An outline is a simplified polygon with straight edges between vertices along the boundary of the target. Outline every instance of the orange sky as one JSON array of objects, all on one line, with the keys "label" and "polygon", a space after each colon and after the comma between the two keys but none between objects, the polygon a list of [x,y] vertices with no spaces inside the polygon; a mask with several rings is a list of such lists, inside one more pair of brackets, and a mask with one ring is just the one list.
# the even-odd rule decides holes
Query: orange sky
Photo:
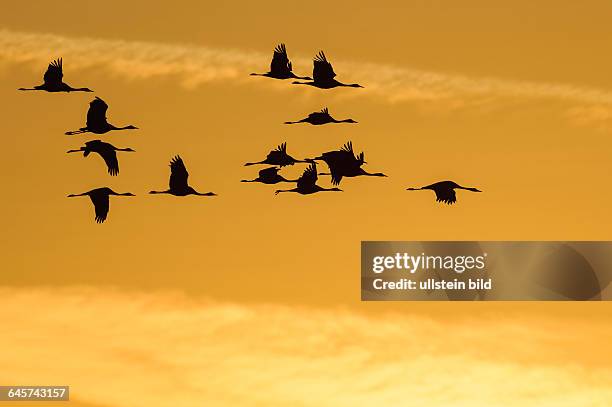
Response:
[{"label": "orange sky", "polygon": [[[278,3],[210,4],[193,1],[162,3],[108,1],[103,6],[69,0],[53,5],[36,1],[6,4],[0,17],[0,93],[3,103],[5,155],[0,173],[4,188],[1,224],[8,238],[3,246],[4,282],[16,304],[27,309],[47,301],[48,293],[20,303],[17,297],[35,286],[58,288],[76,286],[99,290],[111,287],[165,298],[167,290],[245,310],[263,303],[291,309],[299,319],[302,307],[332,312],[339,307],[357,315],[399,314],[437,321],[469,316],[489,321],[497,313],[507,315],[509,325],[537,326],[524,317],[535,313],[543,321],[571,314],[570,329],[583,318],[607,318],[612,310],[607,304],[365,304],[359,302],[359,249],[361,240],[475,239],[480,240],[609,240],[611,227],[609,178],[612,120],[612,59],[609,52],[611,3],[593,0],[576,4],[517,1],[494,4],[483,1],[395,1],[379,4],[309,2],[302,7]],[[348,139],[367,156],[367,171],[387,173],[390,177],[343,180],[344,193],[309,196],[272,194],[276,187],[238,182],[256,176],[256,169],[241,164],[262,159],[269,150],[285,140],[291,155],[302,158],[341,147]],[[108,117],[113,124],[136,124],[141,130],[102,137],[116,146],[134,148],[138,152],[120,156],[121,176],[109,177],[100,158],[64,154],[90,138],[62,134],[83,124],[91,94],[17,93],[16,88],[38,84],[49,60],[63,55],[66,83],[93,88],[109,105]],[[309,74],[312,56],[323,48],[342,81],[362,83],[366,88],[323,91],[247,75],[266,70],[274,44],[285,41],[297,74]],[[218,192],[216,198],[149,196],[145,192],[166,186],[169,160],[174,154],[182,155],[197,190]],[[432,193],[408,193],[403,189],[444,179],[484,189],[484,194],[460,193],[458,206],[435,205]],[[108,222],[95,225],[89,200],[64,197],[104,185],[137,197],[112,199]],[[281,125],[325,106],[338,118],[353,117],[360,124],[316,127]],[[591,325],[592,337],[610,335],[602,322]],[[588,365],[595,348],[576,357],[574,363]],[[121,404],[95,396],[80,398],[93,404]],[[51,301],[60,313],[68,300],[59,295]],[[148,341],[145,332],[137,331],[130,346]],[[46,324],[40,323],[25,335],[44,335]],[[500,338],[492,334],[482,341],[495,348]],[[289,178],[301,174],[302,165],[284,171]],[[51,349],[64,350],[60,337],[53,337]],[[561,351],[549,358],[557,364],[565,357]],[[115,296],[90,305],[96,310]],[[78,314],[58,318],[77,323]],[[478,331],[485,335],[489,326],[485,321]],[[316,320],[306,330],[328,322]],[[610,353],[597,356],[611,362]],[[89,338],[75,335],[75,343]],[[304,335],[299,329],[286,335]],[[26,347],[20,355],[31,357]]]}]

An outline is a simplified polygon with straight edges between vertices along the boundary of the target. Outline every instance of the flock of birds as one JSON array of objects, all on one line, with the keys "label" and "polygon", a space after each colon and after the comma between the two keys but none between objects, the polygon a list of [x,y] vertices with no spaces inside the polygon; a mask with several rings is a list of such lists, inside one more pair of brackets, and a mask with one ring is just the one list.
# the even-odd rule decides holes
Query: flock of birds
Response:
[{"label": "flock of birds", "polygon": [[[290,189],[277,189],[274,194],[292,192],[304,195],[327,191],[342,191],[338,186],[345,177],[371,176],[376,177],[387,177],[382,172],[370,173],[361,168],[366,163],[363,152],[355,154],[351,140],[337,150],[326,152],[317,157],[298,160],[287,153],[287,144],[283,143],[268,153],[264,160],[257,162],[249,162],[244,166],[259,165],[269,165],[260,171],[255,179],[241,181],[268,184],[295,183],[297,187]],[[290,79],[298,79],[292,83],[324,89],[342,87],[363,88],[358,84],[346,84],[335,80],[336,75],[331,64],[321,50],[313,60],[313,77],[302,77],[295,75],[284,44],[275,47],[269,71],[265,73],[252,73],[253,76],[262,76],[281,80]],[[139,129],[133,125],[118,127],[108,122],[106,115],[109,106],[99,97],[95,97],[89,104],[85,126],[64,134],[69,135],[88,133],[99,135],[114,131]],[[150,191],[150,194],[168,194],[176,196],[196,195],[201,196],[216,196],[213,192],[200,193],[188,185],[189,174],[181,157],[177,155],[170,162],[169,188],[161,191]],[[120,173],[117,152],[135,152],[130,148],[118,148],[109,143],[96,139],[87,142],[77,150],[68,150],[68,153],[82,152],[85,158],[92,153],[98,154],[104,161],[111,176],[116,176]],[[94,92],[88,88],[74,88],[63,82],[63,64],[61,58],[50,63],[44,75],[44,83],[32,88],[18,88],[22,91],[70,92]],[[106,220],[109,210],[109,196],[135,196],[131,193],[118,193],[107,187],[102,187],[78,194],[71,194],[67,197],[89,196],[95,210],[95,221],[100,224]],[[410,188],[406,190],[433,190],[437,201],[449,204],[456,203],[456,189],[477,192],[481,190],[461,186],[451,181],[442,181],[418,188]],[[289,125],[304,123],[315,125],[323,125],[333,123],[345,123],[354,124],[358,122],[350,118],[339,120],[332,117],[327,107],[320,111],[311,113],[301,120],[284,122]],[[293,165],[297,163],[306,163],[307,167],[298,179],[287,179],[280,174],[282,167]],[[321,187],[317,183],[319,175],[331,175],[332,188]],[[328,173],[317,173],[317,164],[321,160],[330,168]]]}]

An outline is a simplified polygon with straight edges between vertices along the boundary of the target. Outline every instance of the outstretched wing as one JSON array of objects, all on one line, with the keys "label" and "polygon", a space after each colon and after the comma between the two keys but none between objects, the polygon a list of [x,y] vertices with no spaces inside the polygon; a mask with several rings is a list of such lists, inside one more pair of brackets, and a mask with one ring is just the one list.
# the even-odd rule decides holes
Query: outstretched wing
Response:
[{"label": "outstretched wing", "polygon": [[309,167],[305,169],[305,170],[298,180],[297,183],[297,189],[309,189],[315,185],[318,178],[317,175],[317,169],[315,163],[311,163]]},{"label": "outstretched wing", "polygon": [[267,156],[267,160],[273,161],[276,160],[282,160],[285,158],[286,154],[286,142],[282,143],[277,148],[269,152]]},{"label": "outstretched wing", "polygon": [[277,147],[275,151],[277,151],[281,152],[286,153],[286,142],[284,142],[278,146]]},{"label": "outstretched wing", "polygon": [[187,180],[189,175],[187,171],[183,161],[180,156],[176,155],[170,162],[171,173],[169,183],[170,190],[181,190],[187,188],[188,184]]},{"label": "outstretched wing", "polygon": [[326,162],[330,170],[333,185],[338,185],[346,172],[353,172],[355,166],[360,166],[354,153],[352,143],[350,140],[339,150],[326,153],[323,154],[324,161]]},{"label": "outstretched wing", "polygon": [[352,141],[349,141],[339,150],[350,154],[350,156],[355,157],[352,144]]},{"label": "outstretched wing", "polygon": [[56,85],[61,83],[63,78],[62,59],[60,58],[51,62],[48,66],[47,70],[44,75],[44,83],[48,85]]},{"label": "outstretched wing", "polygon": [[292,71],[291,63],[288,58],[285,44],[280,43],[275,49],[273,56],[270,67],[270,72],[281,73],[287,73]]},{"label": "outstretched wing", "polygon": [[[119,172],[119,166],[116,151],[113,149],[104,149],[102,150],[97,150],[98,154],[102,157],[106,164],[108,169],[108,173],[112,176],[116,176]],[[108,145],[111,147],[113,146]]]},{"label": "outstretched wing", "polygon": [[92,141],[87,141],[85,144],[84,157],[86,157],[92,152],[96,151],[96,152],[100,150],[103,143],[101,140],[90,140]]},{"label": "outstretched wing", "polygon": [[347,160],[342,156],[346,155],[341,151],[333,151],[335,152],[325,153],[324,156],[324,160],[328,166],[331,174],[331,180],[333,185],[338,185],[341,181],[343,177],[346,168],[346,164]]},{"label": "outstretched wing", "polygon": [[90,198],[94,206],[95,212],[95,219],[97,223],[102,223],[106,220],[109,209],[109,194],[89,194]]},{"label": "outstretched wing", "polygon": [[279,168],[277,167],[269,167],[259,171],[259,174],[260,178],[272,177],[276,176],[279,170]]},{"label": "outstretched wing", "polygon": [[332,80],[336,75],[331,64],[327,60],[325,55],[322,50],[315,57],[313,63],[314,66],[313,71],[313,78],[315,82],[324,82]]},{"label": "outstretched wing", "polygon": [[455,203],[456,201],[456,194],[454,189],[450,188],[438,188],[434,190],[434,191],[436,195],[436,201],[438,202],[442,202],[450,205]]},{"label": "outstretched wing", "polygon": [[328,115],[329,115],[329,111],[327,107],[326,107],[322,109],[321,112],[322,113]]},{"label": "outstretched wing", "polygon": [[88,128],[94,128],[106,123],[106,114],[108,106],[102,99],[96,96],[95,99],[90,102],[90,106],[87,113],[87,119],[86,124]]}]

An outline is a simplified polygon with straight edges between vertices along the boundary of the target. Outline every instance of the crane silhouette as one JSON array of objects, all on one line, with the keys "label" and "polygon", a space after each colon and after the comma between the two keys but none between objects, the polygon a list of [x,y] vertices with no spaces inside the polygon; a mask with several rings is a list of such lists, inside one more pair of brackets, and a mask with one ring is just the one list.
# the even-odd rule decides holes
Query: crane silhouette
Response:
[{"label": "crane silhouette", "polygon": [[116,193],[111,189],[107,187],[103,187],[95,189],[79,194],[71,194],[67,196],[70,197],[89,196],[94,206],[95,212],[95,221],[98,223],[102,223],[106,220],[109,209],[109,196],[113,195],[118,196],[136,196],[133,194],[128,192],[126,193]]},{"label": "crane silhouette", "polygon": [[49,64],[43,78],[44,82],[43,84],[35,86],[32,88],[19,88],[20,91],[34,91],[38,90],[50,92],[92,92],[92,90],[88,88],[73,88],[62,81],[63,77],[63,66],[62,57]]},{"label": "crane silhouette", "polygon": [[189,174],[181,157],[177,155],[171,160],[170,165],[171,172],[169,180],[169,189],[162,191],[150,191],[149,194],[168,194],[176,196],[198,195],[199,196],[216,196],[214,192],[200,193],[198,192],[188,185],[188,180]]},{"label": "crane silhouette", "polygon": [[69,131],[64,134],[68,135],[72,135],[90,132],[97,134],[103,134],[115,130],[124,130],[139,129],[132,125],[121,127],[117,127],[107,122],[106,114],[108,106],[102,99],[96,96],[91,102],[87,113],[86,126],[76,131]]},{"label": "crane silhouette", "polygon": [[328,89],[338,87],[349,87],[362,88],[363,86],[356,84],[345,84],[340,82],[335,79],[336,74],[333,69],[331,63],[327,61],[326,57],[323,51],[320,51],[313,60],[313,82],[304,82],[294,81],[293,84],[300,84],[307,85],[323,89]]},{"label": "crane silhouette", "polygon": [[68,150],[67,153],[83,152],[83,156],[86,157],[93,152],[99,154],[105,162],[108,169],[108,173],[112,176],[118,175],[119,171],[119,167],[116,151],[132,152],[136,151],[130,148],[118,148],[108,143],[97,140],[87,141],[79,150]]},{"label": "crane silhouette", "polygon": [[297,182],[297,180],[291,180],[285,179],[282,175],[278,174],[280,168],[276,167],[269,167],[259,171],[258,177],[252,180],[241,180],[241,182],[257,182],[265,184],[276,184],[282,182]]},{"label": "crane silhouette", "polygon": [[456,195],[455,190],[457,189],[466,190],[474,192],[483,192],[478,189],[469,187],[464,187],[452,181],[442,181],[430,185],[419,188],[406,188],[411,191],[418,190],[431,190],[435,192],[436,196],[436,201],[445,203],[451,205],[456,202]]},{"label": "crane silhouette", "polygon": [[330,115],[327,106],[320,111],[311,113],[305,118],[297,121],[288,121],[284,124],[289,124],[308,123],[312,125],[321,125],[329,123],[357,123],[356,121],[350,118],[342,120],[336,120]]},{"label": "crane silhouette", "polygon": [[331,175],[333,185],[338,185],[343,177],[371,176],[382,177],[388,177],[382,173],[368,173],[360,167],[365,163],[364,154],[362,151],[359,155],[354,154],[352,142],[348,141],[341,149],[324,153],[320,156],[315,158],[314,160],[323,160],[328,166],[330,170],[330,173],[321,173],[318,175]]},{"label": "crane silhouette", "polygon": [[305,170],[302,175],[297,181],[297,185],[296,188],[287,190],[276,190],[275,193],[276,195],[282,192],[295,192],[300,194],[305,195],[326,191],[343,191],[340,189],[335,187],[333,188],[325,188],[321,187],[316,184],[318,178],[317,175],[317,170],[316,163],[312,162]]},{"label": "crane silhouette", "polygon": [[270,71],[266,73],[251,73],[250,76],[263,76],[278,79],[288,79],[290,78],[306,80],[310,80],[313,78],[307,77],[300,77],[295,75],[292,71],[292,64],[288,58],[285,44],[281,43],[275,47],[272,60],[270,66]]},{"label": "crane silhouette", "polygon": [[260,164],[265,164],[279,166],[281,167],[289,165],[294,165],[295,163],[310,162],[313,160],[298,160],[294,158],[287,154],[286,141],[278,146],[275,150],[270,151],[267,155],[266,159],[259,162],[254,162],[246,163],[245,166]]}]

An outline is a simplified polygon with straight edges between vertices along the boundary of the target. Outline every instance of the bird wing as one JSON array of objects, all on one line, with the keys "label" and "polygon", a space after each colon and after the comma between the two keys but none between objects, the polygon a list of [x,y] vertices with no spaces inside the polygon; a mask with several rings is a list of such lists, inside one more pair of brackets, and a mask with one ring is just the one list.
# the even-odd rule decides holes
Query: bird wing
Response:
[{"label": "bird wing", "polygon": [[87,113],[87,120],[86,124],[88,128],[92,128],[99,127],[100,124],[105,124],[107,119],[106,118],[106,114],[108,106],[103,100],[97,97],[92,101],[90,102],[90,106]]},{"label": "bird wing", "polygon": [[358,159],[354,153],[352,143],[352,141],[348,141],[341,149],[340,151],[347,153],[347,154],[344,155],[348,158],[349,157],[354,160],[356,160]]},{"label": "bird wing", "polygon": [[350,140],[339,150],[328,152],[322,155],[323,159],[327,164],[330,170],[333,185],[338,185],[345,174],[353,172],[355,166],[359,167],[360,165],[357,158],[354,153],[352,143]]},{"label": "bird wing", "polygon": [[343,177],[343,169],[345,165],[342,155],[340,151],[335,151],[333,152],[325,153],[323,158],[330,170],[332,183],[334,185],[338,185]]},{"label": "bird wing", "polygon": [[177,155],[172,159],[170,163],[171,173],[169,183],[170,190],[178,190],[185,189],[188,185],[187,181],[189,175],[187,170],[181,157]]},{"label": "bird wing", "polygon": [[308,119],[319,120],[327,120],[331,119],[331,117],[328,112],[328,110],[329,109],[325,108],[320,111],[311,113],[308,115]]},{"label": "bird wing", "polygon": [[119,166],[116,152],[113,146],[107,143],[103,143],[109,145],[107,146],[111,148],[97,149],[96,151],[103,159],[106,164],[108,169],[108,173],[113,176],[118,175],[119,171]]},{"label": "bird wing", "polygon": [[274,52],[270,67],[270,72],[291,72],[291,62],[289,61],[286,49],[285,44],[280,44],[275,48]]},{"label": "bird wing", "polygon": [[259,176],[262,178],[273,176],[277,175],[279,168],[275,167],[269,167],[259,171]]},{"label": "bird wing", "polygon": [[311,163],[304,171],[300,177],[297,182],[297,189],[308,189],[315,185],[318,178],[317,175],[317,169],[315,163]]},{"label": "bird wing", "polygon": [[61,83],[63,78],[62,59],[60,58],[54,61],[49,64],[47,69],[44,75],[44,83],[46,84],[53,85]]},{"label": "bird wing", "polygon": [[320,111],[320,112],[324,114],[329,115],[329,111],[327,107],[326,107],[324,108]]},{"label": "bird wing", "polygon": [[286,156],[286,142],[282,143],[277,148],[269,152],[267,156],[267,160],[270,160],[281,159]]},{"label": "bird wing", "polygon": [[327,60],[322,50],[315,57],[313,61],[314,68],[313,69],[313,79],[318,82],[321,81],[325,82],[333,79],[336,75],[331,64]]},{"label": "bird wing", "polygon": [[109,143],[105,143],[100,140],[93,140],[85,142],[85,146],[84,157],[86,157],[92,152],[98,152],[102,149],[104,144],[108,144]]},{"label": "bird wing", "polygon": [[284,142],[278,146],[277,147],[276,151],[280,151],[281,152],[286,153],[286,142]]},{"label": "bird wing", "polygon": [[106,220],[109,209],[109,194],[103,194],[99,193],[97,194],[91,194],[89,195],[95,209],[95,219],[97,223],[102,223]]},{"label": "bird wing", "polygon": [[356,156],[355,164],[357,167],[361,167],[365,162],[365,158],[363,150],[358,156]]},{"label": "bird wing", "polygon": [[456,201],[456,194],[454,189],[450,188],[436,188],[438,189],[434,189],[435,195],[436,193],[437,202],[442,202],[450,205],[455,203]]}]

